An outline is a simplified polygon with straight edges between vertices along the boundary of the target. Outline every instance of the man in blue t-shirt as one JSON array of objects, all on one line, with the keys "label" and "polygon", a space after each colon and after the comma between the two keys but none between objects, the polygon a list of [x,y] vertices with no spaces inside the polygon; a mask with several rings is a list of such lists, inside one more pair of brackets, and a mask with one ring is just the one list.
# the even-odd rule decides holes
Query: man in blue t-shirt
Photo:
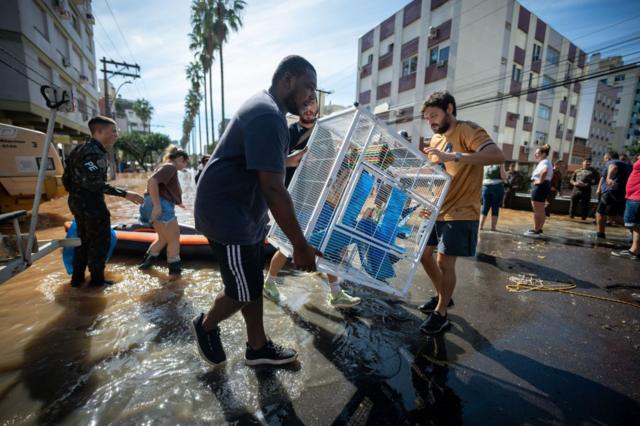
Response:
[{"label": "man in blue t-shirt", "polygon": [[623,224],[622,216],[625,208],[625,188],[631,169],[627,163],[620,161],[618,152],[610,151],[604,155],[605,165],[598,187],[599,201],[596,212],[597,237],[602,239],[606,238],[605,227],[607,220],[611,220]]},{"label": "man in blue t-shirt", "polygon": [[217,295],[213,305],[207,314],[202,313],[191,322],[200,353],[207,362],[214,365],[224,362],[226,358],[220,337],[220,330],[218,324],[238,311],[242,312],[247,330],[246,365],[270,364],[277,365],[292,362],[298,357],[295,351],[273,343],[266,337],[263,324],[263,249],[269,210],[292,244],[294,265],[305,271],[315,271],[316,250],[308,244],[297,222],[291,199],[284,185],[285,167],[299,164],[302,152],[288,158],[289,138],[285,113],[297,114],[306,103],[316,95],[316,71],[308,61],[299,56],[288,56],[277,66],[269,90],[260,92],[247,100],[232,118],[200,178],[197,189],[194,212],[196,228],[208,238],[220,268],[225,290]]}]

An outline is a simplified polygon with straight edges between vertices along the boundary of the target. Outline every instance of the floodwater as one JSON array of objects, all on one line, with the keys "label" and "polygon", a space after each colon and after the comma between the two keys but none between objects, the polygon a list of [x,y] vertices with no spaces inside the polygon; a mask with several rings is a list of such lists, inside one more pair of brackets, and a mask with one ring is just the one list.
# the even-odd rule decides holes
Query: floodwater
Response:
[{"label": "floodwater", "polygon": [[[615,238],[603,244],[591,238],[593,225],[553,217],[544,233],[552,236],[537,240],[519,236],[531,223],[530,213],[503,211],[499,232],[481,233],[477,258],[460,260],[455,305],[449,314],[454,328],[442,337],[428,339],[417,331],[424,316],[414,308],[431,296],[428,278],[420,271],[407,301],[394,300],[359,288],[350,290],[364,299],[361,305],[349,311],[332,309],[326,301],[327,290],[320,275],[287,271],[282,291],[288,300],[281,306],[265,300],[266,330],[276,342],[297,348],[300,362],[283,368],[252,368],[244,366],[245,330],[239,313],[221,325],[228,361],[224,367],[212,368],[200,360],[187,324],[198,312],[207,310],[222,285],[216,263],[185,260],[183,278],[170,282],[164,266],[145,273],[137,270],[137,258],[116,256],[108,263],[107,275],[117,283],[106,289],[70,288],[59,250],[0,287],[0,421],[4,424],[347,424],[574,423],[626,424],[638,420],[640,395],[640,310],[633,306],[565,295],[532,293],[513,295],[503,289],[512,274],[533,273],[547,281],[576,283],[579,291],[630,303],[639,283],[640,263],[609,257],[610,248],[626,247],[624,230],[618,228],[607,232]],[[65,197],[43,204],[38,236],[41,240],[63,236],[62,222],[70,219]],[[135,222],[137,207],[120,198],[107,197],[114,223]],[[191,173],[182,176],[186,210],[176,209],[182,223],[192,224],[193,186]],[[142,175],[123,175],[116,184],[142,192],[146,181]]]}]

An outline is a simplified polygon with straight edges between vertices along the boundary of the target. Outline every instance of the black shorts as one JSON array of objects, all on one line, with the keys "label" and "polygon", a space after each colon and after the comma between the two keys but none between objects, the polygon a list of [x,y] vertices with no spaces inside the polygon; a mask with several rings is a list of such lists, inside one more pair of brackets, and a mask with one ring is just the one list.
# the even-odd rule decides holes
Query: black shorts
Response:
[{"label": "black shorts", "polygon": [[545,202],[551,190],[551,186],[550,181],[546,180],[540,184],[534,184],[531,193],[531,197],[532,201],[539,202]]},{"label": "black shorts", "polygon": [[227,245],[214,242],[210,240],[210,245],[217,260],[219,265],[224,285],[224,289],[225,295],[239,302],[248,302],[256,300],[262,297],[264,278],[263,272],[264,264],[263,249],[264,251],[264,242],[260,242],[252,245]]},{"label": "black shorts", "polygon": [[601,195],[600,200],[597,207],[597,212],[602,215],[613,216],[621,216],[624,214],[625,206],[625,191],[607,191]]},{"label": "black shorts", "polygon": [[428,239],[427,246],[437,246],[437,252],[449,256],[466,257],[475,256],[478,235],[479,221],[465,220],[460,220],[456,221],[437,221]]}]

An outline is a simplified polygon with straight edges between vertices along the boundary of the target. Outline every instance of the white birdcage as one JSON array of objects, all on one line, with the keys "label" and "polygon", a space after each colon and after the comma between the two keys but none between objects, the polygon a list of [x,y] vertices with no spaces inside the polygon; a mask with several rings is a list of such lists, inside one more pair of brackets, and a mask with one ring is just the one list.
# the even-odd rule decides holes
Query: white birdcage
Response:
[{"label": "white birdcage", "polygon": [[[430,163],[420,151],[365,110],[352,108],[319,120],[310,137],[307,151],[290,184],[289,189],[298,221],[308,242],[323,253],[317,264],[318,270],[363,285],[400,296],[405,296],[411,285],[424,248],[448,189],[450,177],[440,165]],[[273,225],[268,236],[269,241],[286,255],[291,256],[293,247],[279,226]]]}]

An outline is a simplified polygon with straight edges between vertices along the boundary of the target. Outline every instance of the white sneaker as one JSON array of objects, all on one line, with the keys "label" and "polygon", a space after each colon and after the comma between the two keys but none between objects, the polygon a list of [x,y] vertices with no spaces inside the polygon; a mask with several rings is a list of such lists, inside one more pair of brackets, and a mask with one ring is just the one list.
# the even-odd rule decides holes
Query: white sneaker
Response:
[{"label": "white sneaker", "polygon": [[263,286],[263,295],[267,298],[275,302],[279,302],[281,298],[279,290],[275,281],[267,279]]},{"label": "white sneaker", "polygon": [[344,290],[340,290],[340,292],[335,296],[331,293],[329,293],[327,299],[330,305],[331,305],[335,308],[350,308],[357,305],[361,302],[361,298],[349,295]]}]

